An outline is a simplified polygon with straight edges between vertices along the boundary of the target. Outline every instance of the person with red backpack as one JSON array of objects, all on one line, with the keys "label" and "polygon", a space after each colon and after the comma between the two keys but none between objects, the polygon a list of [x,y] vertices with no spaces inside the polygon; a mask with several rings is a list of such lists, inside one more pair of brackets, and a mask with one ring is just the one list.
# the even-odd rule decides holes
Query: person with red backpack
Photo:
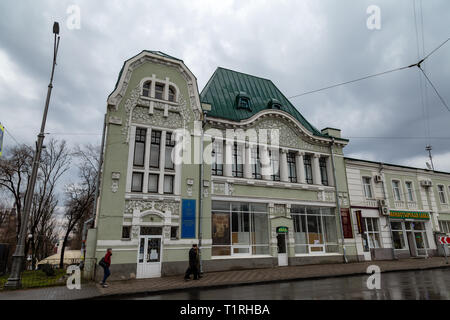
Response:
[{"label": "person with red backpack", "polygon": [[110,276],[110,272],[109,268],[111,264],[112,248],[108,248],[106,253],[99,263],[99,265],[103,267],[104,271],[104,275],[103,280],[101,283],[102,287],[106,288],[108,286],[106,282],[106,279]]}]

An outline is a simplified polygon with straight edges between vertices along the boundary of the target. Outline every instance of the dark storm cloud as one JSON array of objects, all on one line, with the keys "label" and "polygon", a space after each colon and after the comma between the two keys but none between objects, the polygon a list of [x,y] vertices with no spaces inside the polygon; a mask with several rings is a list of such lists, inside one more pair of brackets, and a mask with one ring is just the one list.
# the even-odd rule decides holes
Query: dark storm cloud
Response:
[{"label": "dark storm cloud", "polygon": [[[412,0],[392,1],[320,1],[126,1],[39,1],[1,1],[0,6],[0,86],[0,120],[20,141],[32,143],[39,128],[50,69],[52,43],[51,26],[54,19],[61,23],[61,44],[50,111],[46,131],[52,133],[67,133],[56,137],[67,139],[71,144],[89,142],[99,143],[107,96],[113,89],[123,61],[144,49],[159,50],[182,59],[197,77],[200,91],[218,65],[270,79],[288,96],[413,63],[418,59]],[[437,169],[450,171],[450,139],[399,139],[399,137],[427,137],[427,131],[419,88],[418,69],[410,69],[296,98],[291,101],[309,121],[319,129],[329,126],[341,128],[344,136],[353,137],[345,150],[347,155],[394,163],[423,166],[426,160],[425,145],[429,142],[433,145]],[[449,37],[450,3],[445,0],[422,1],[426,53]],[[427,72],[446,100],[450,103],[448,91],[450,42],[433,55],[425,65]],[[428,86],[427,110],[431,137],[449,137],[450,114],[440,103]],[[368,5],[378,5],[381,10],[381,30],[369,30],[366,26]],[[81,8],[81,30],[69,30],[66,25],[68,17],[66,10],[73,3]],[[392,137],[388,139],[364,139],[360,137]],[[74,133],[90,133],[94,135],[74,135]],[[14,143],[6,136],[7,144]]]}]

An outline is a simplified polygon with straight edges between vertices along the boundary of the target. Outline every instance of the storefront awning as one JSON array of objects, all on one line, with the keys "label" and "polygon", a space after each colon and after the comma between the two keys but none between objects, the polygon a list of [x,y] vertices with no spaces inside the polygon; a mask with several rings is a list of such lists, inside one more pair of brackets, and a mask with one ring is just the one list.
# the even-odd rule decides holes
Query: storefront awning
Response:
[{"label": "storefront awning", "polygon": [[412,219],[425,220],[429,220],[430,216],[428,212],[407,211],[406,211],[390,210],[390,218],[403,219]]}]

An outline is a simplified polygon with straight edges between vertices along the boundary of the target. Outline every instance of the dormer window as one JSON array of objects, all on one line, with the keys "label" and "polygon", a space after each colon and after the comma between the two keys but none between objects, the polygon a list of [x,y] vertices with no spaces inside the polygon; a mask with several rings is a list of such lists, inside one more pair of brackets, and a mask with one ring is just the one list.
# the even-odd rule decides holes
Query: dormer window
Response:
[{"label": "dormer window", "polygon": [[155,86],[155,98],[158,99],[162,100],[163,99],[164,89],[164,84],[156,83]]},{"label": "dormer window", "polygon": [[278,109],[281,110],[282,108],[282,106],[280,102],[276,99],[270,99],[268,103],[268,108],[274,109]]},{"label": "dormer window", "polygon": [[237,108],[240,109],[245,109],[251,111],[250,97],[244,92],[240,92],[237,96],[236,98]]},{"label": "dormer window", "polygon": [[148,82],[145,82],[143,86],[143,90],[142,95],[148,97],[150,96],[151,88],[151,81],[146,81]]},{"label": "dormer window", "polygon": [[169,88],[169,93],[168,97],[169,101],[174,102],[175,102],[175,92],[176,92],[174,88],[171,85]]}]

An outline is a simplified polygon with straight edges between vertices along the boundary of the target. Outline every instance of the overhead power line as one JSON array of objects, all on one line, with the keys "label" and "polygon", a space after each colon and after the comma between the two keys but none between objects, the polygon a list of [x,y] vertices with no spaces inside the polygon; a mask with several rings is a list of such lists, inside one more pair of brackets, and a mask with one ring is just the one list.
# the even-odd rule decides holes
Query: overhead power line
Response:
[{"label": "overhead power line", "polygon": [[370,75],[356,79],[332,85],[318,89],[298,94],[288,97],[288,99],[296,98],[302,96],[309,94],[318,92],[336,87],[364,80],[371,78],[398,71],[414,67],[420,67],[421,64],[446,43],[450,40],[450,38],[446,40],[424,58],[417,62],[417,63],[406,66],[393,69],[378,73]]},{"label": "overhead power line", "polygon": [[449,107],[443,98],[439,93],[437,89],[431,81],[423,69],[419,67],[419,68],[422,72],[429,83],[432,87],[439,98],[444,106],[446,107],[449,112],[450,112],[450,108]]}]

